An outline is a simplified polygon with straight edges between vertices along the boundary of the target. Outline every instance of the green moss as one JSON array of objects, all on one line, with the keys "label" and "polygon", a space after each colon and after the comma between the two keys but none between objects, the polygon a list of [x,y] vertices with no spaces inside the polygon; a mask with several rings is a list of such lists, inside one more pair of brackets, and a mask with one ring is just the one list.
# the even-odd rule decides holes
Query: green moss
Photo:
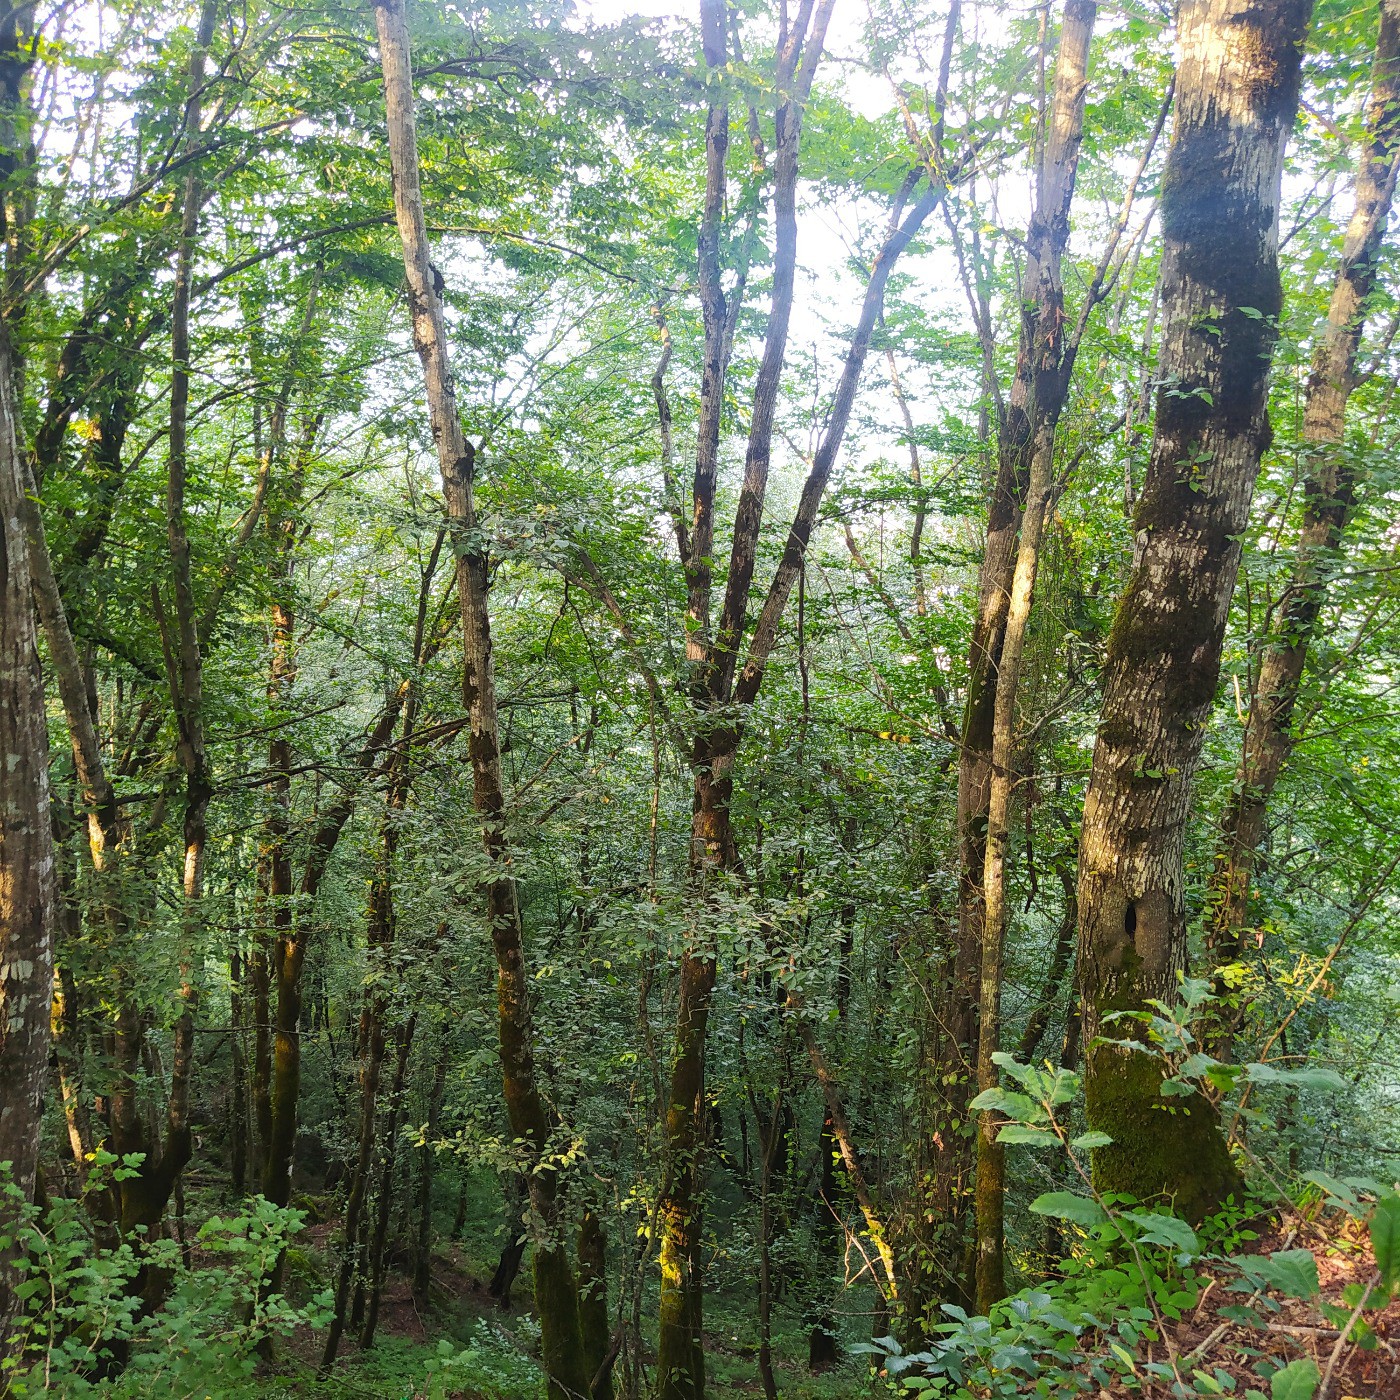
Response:
[{"label": "green moss", "polygon": [[1086,1108],[1090,1126],[1111,1136],[1114,1144],[1093,1152],[1093,1178],[1100,1191],[1128,1193],[1140,1199],[1166,1198],[1187,1219],[1195,1224],[1222,1204],[1228,1195],[1243,1188],[1211,1105],[1198,1095],[1184,1098],[1164,1098],[1161,1093],[1163,1074],[1160,1059],[1102,1044],[1090,1051],[1086,1067]]},{"label": "green moss", "polygon": [[533,1275],[536,1312],[540,1322],[542,1363],[547,1376],[549,1400],[574,1400],[589,1393],[591,1375],[587,1375],[579,1316],[578,1294],[566,1252],[560,1246],[547,1249],[536,1246],[533,1256]]}]

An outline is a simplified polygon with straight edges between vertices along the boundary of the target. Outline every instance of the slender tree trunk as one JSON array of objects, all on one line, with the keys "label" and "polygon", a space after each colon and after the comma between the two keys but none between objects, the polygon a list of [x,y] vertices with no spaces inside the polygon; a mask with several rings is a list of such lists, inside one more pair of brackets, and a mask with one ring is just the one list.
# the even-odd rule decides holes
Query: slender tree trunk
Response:
[{"label": "slender tree trunk", "polygon": [[[352,1286],[360,1286],[363,1275],[362,1227],[375,1146],[377,1097],[385,1044],[383,1018],[366,1014],[368,1024],[362,1023],[360,1053],[361,1110],[357,1149],[344,1216],[343,1255],[338,1276],[331,1321],[321,1360],[321,1375],[327,1374],[335,1362],[346,1321]],[[373,904],[371,918],[376,917]]]},{"label": "slender tree trunk", "polygon": [[874,1194],[865,1172],[836,1083],[810,1025],[804,1017],[802,999],[790,990],[787,1000],[788,1011],[797,1017],[798,1030],[822,1093],[832,1134],[839,1150],[849,1183],[866,1223],[866,1230],[879,1258],[883,1276],[873,1279],[888,1304],[898,1301],[898,1277],[895,1260]]},{"label": "slender tree trunk", "polygon": [[591,1400],[613,1400],[614,1388],[612,1377],[614,1351],[611,1345],[611,1327],[609,1317],[606,1270],[606,1239],[601,1220],[594,1206],[590,1204],[584,1207],[580,1222],[577,1247],[579,1267],[580,1314],[587,1367],[592,1381]]},{"label": "slender tree trunk", "polygon": [[[696,1400],[703,1395],[699,1278],[693,1265],[699,1237],[699,1161],[702,1144],[705,1039],[716,969],[713,957],[694,947],[682,959],[676,1041],[667,1116],[668,1174],[661,1206],[661,1337],[658,1353],[658,1395],[661,1400]],[[946,186],[930,185],[906,211],[904,200],[913,190],[907,187],[894,207],[889,232],[867,282],[862,308],[835,393],[825,432],[805,482],[780,561],[756,621],[743,665],[733,680],[731,712],[743,716],[757,698],[787,602],[798,577],[830,473],[840,449],[890,273],[902,252],[942,199]],[[734,766],[743,734],[742,720],[702,721],[692,759],[695,787],[691,848],[693,896],[703,902],[708,884],[738,866],[730,818]]]},{"label": "slender tree trunk", "polygon": [[381,1159],[374,1225],[367,1257],[368,1304],[359,1338],[360,1349],[367,1350],[373,1347],[381,1301],[390,1214],[394,1198],[394,1181],[397,1152],[399,1122],[402,1112],[406,1077],[417,1018],[410,1018],[396,1033],[395,1071],[382,1133]]},{"label": "slender tree trunk", "polygon": [[[28,474],[20,453],[15,367],[7,320],[15,308],[5,305],[0,323],[0,757],[0,1003],[0,1162],[8,1162],[12,1180],[30,1201],[36,1194],[43,1097],[48,1061],[57,895],[48,769],[49,758],[44,685],[38,653],[27,515]],[[12,186],[20,172],[24,144],[20,116],[29,61],[21,51],[29,16],[13,10],[0,24],[0,170]],[[9,1337],[7,1325],[17,1308],[8,1250],[0,1255],[0,1338]],[[11,246],[20,233],[6,194],[3,240]]]},{"label": "slender tree trunk", "polygon": [[1148,998],[1171,998],[1186,957],[1182,848],[1193,777],[1218,682],[1224,630],[1261,454],[1268,442],[1267,383],[1282,299],[1277,264],[1277,226],[1283,151],[1297,111],[1301,51],[1311,13],[1311,0],[1283,0],[1266,8],[1246,0],[1187,0],[1180,9],[1176,124],[1162,186],[1162,351],[1152,455],[1135,517],[1137,547],[1107,646],[1102,711],[1083,816],[1078,892],[1088,1118],[1114,1142],[1094,1152],[1094,1176],[1101,1189],[1171,1197],[1188,1216],[1200,1218],[1239,1182],[1211,1109],[1203,1098],[1174,1099],[1170,1118],[1160,1095],[1163,1068],[1156,1058],[1114,1046],[1126,1029],[1104,1021],[1112,1012],[1140,1010]]},{"label": "slender tree trunk", "polygon": [[[9,1163],[13,1181],[32,1200],[35,1186],[48,1055],[56,888],[48,774],[49,759],[44,689],[37,648],[28,540],[24,529],[26,480],[17,445],[13,371],[7,329],[0,323],[0,755],[0,872],[0,1051],[0,1161]],[[0,1256],[0,1328],[15,1308],[6,1259]]]},{"label": "slender tree trunk", "polygon": [[[1063,886],[1064,900],[1062,916],[1056,934],[1041,1000],[1027,1021],[1017,1052],[1017,1058],[1023,1062],[1033,1062],[1048,1028],[1055,1004],[1061,994],[1073,953],[1078,919],[1076,892],[1074,852],[1070,849],[1055,861],[1055,870]],[[1069,1021],[1077,1021],[1077,1014],[1071,1006]]]},{"label": "slender tree trunk", "polygon": [[774,1170],[779,1141],[785,1131],[781,1115],[783,1104],[781,1087],[775,1096],[773,1111],[765,1132],[760,1124],[761,1150],[759,1192],[760,1217],[759,1230],[758,1327],[759,1341],[757,1362],[765,1400],[777,1400],[778,1393],[772,1358],[772,1307],[773,1299],[772,1254],[773,1219],[772,1197]]},{"label": "slender tree trunk", "polygon": [[[839,1272],[840,1240],[836,1162],[839,1152],[831,1110],[824,1104],[818,1142],[820,1181],[813,1232],[823,1264]],[[839,915],[841,934],[835,980],[836,1031],[844,1040],[852,983],[851,968],[857,911],[854,901],[847,900],[841,907]],[[808,1351],[809,1370],[822,1371],[835,1365],[839,1359],[838,1339],[835,1329],[836,1321],[829,1294],[824,1293],[813,1312]],[[855,823],[853,819],[846,824],[845,841],[848,849],[855,843]]]},{"label": "slender tree trunk", "polygon": [[[1095,0],[1068,0],[1062,25],[1053,100],[1038,179],[1036,204],[1029,229],[1017,378],[1011,395],[1012,413],[1024,413],[1030,439],[1006,445],[1029,462],[1029,475],[993,690],[990,762],[985,781],[987,807],[980,900],[981,944],[977,1074],[979,1090],[994,1087],[998,1077],[993,1057],[999,1048],[1002,969],[1007,928],[1007,855],[1016,752],[1016,705],[1044,526],[1053,499],[1055,433],[1066,399],[1077,346],[1066,334],[1061,264],[1066,245],[1082,135],[1090,44],[1096,15]],[[983,1314],[1005,1294],[1003,1229],[1004,1151],[997,1139],[1000,1125],[995,1115],[984,1111],[978,1118],[975,1204],[977,1228],[976,1301]]]},{"label": "slender tree trunk", "polygon": [[240,1200],[247,1194],[249,1155],[249,1109],[250,1101],[245,1038],[247,1013],[242,992],[244,984],[244,960],[235,947],[229,957],[230,991],[230,1047],[231,1079],[229,1097],[228,1141],[230,1152],[230,1180],[234,1196]]},{"label": "slender tree trunk", "polygon": [[[300,1026],[303,997],[303,972],[312,926],[311,913],[329,862],[354,807],[357,793],[353,787],[325,811],[313,834],[295,899],[298,909],[293,917],[290,893],[284,902],[288,914],[275,948],[271,972],[275,995],[275,1014],[269,1070],[271,1078],[268,1109],[267,1148],[263,1173],[263,1195],[278,1205],[288,1204],[297,1128],[297,1111],[301,1066]],[[392,741],[403,707],[412,695],[416,676],[403,681],[385,705],[368,734],[356,761],[357,777],[364,778],[381,759],[385,749]],[[435,652],[438,638],[425,647],[424,662]],[[283,876],[275,876],[270,888],[281,890]],[[286,886],[291,886],[289,863],[285,869]]]},{"label": "slender tree trunk", "polygon": [[430,1293],[433,1237],[433,1184],[437,1154],[435,1144],[445,1088],[450,1046],[449,1027],[445,1023],[439,1027],[431,1086],[429,1090],[424,1146],[419,1150],[417,1196],[417,1231],[414,1253],[412,1290],[416,1305],[422,1310],[427,1308]]},{"label": "slender tree trunk", "polygon": [[[478,536],[473,496],[474,452],[463,435],[451,379],[446,329],[430,257],[420,188],[409,45],[402,0],[376,0],[375,9],[383,74],[396,219],[403,248],[415,347],[422,363],[432,431],[439,455],[445,503],[452,532],[464,642],[463,690],[471,726],[469,745],[482,844],[494,872],[486,888],[489,922],[497,964],[500,1049],[504,1094],[512,1131],[536,1161],[548,1152],[552,1122],[537,1081],[529,985],[516,885],[509,869],[488,605],[488,560]],[[530,1171],[531,1202],[543,1234],[534,1247],[535,1298],[541,1327],[543,1363],[552,1400],[586,1393],[589,1385],[580,1324],[577,1287],[561,1228],[557,1171]]]},{"label": "slender tree trunk", "polygon": [[1400,141],[1400,3],[1383,0],[1367,118],[1367,133],[1355,182],[1355,200],[1334,282],[1326,325],[1315,353],[1306,394],[1303,427],[1306,468],[1303,517],[1294,559],[1293,578],[1277,606],[1277,629],[1263,650],[1234,790],[1225,808],[1210,884],[1207,937],[1211,953],[1222,962],[1244,956],[1252,873],[1264,835],[1268,803],[1294,745],[1292,719],[1308,652],[1327,595],[1335,554],[1341,544],[1357,488],[1356,471],[1341,448],[1348,400],[1361,378],[1357,359],[1393,198]]},{"label": "slender tree trunk", "polygon": [[[171,379],[166,510],[175,615],[173,630],[165,624],[158,585],[151,584],[176,723],[178,757],[185,774],[180,950],[180,1011],[175,1026],[164,1148],[159,1169],[167,1198],[191,1154],[189,1106],[194,1059],[194,1021],[199,998],[194,969],[199,956],[208,809],[212,793],[205,744],[203,709],[203,662],[193,587],[190,544],[186,526],[187,439],[190,380],[190,307],[195,249],[204,190],[197,172],[193,170],[184,181],[171,316]],[[186,110],[187,146],[194,148],[201,124],[205,63],[217,15],[217,0],[205,0],[189,65]]]},{"label": "slender tree trunk", "polygon": [[501,1250],[496,1268],[488,1285],[488,1291],[502,1311],[508,1311],[511,1305],[512,1289],[524,1256],[528,1235],[523,1216],[529,1205],[528,1184],[521,1173],[511,1173],[505,1188],[505,1204],[507,1219],[506,1241]]},{"label": "slender tree trunk", "polygon": [[[293,747],[284,730],[269,738],[267,802],[259,854],[260,878],[264,881],[263,906],[248,964],[254,1028],[253,1110],[262,1151],[261,1172],[264,1195],[281,1204],[287,1204],[300,1083],[301,984],[312,890],[303,889],[299,902],[294,889],[291,818]],[[297,532],[297,508],[303,494],[307,465],[321,418],[313,414],[295,452],[286,486],[272,481],[286,448],[288,414],[296,382],[296,357],[313,330],[319,283],[313,279],[294,351],[270,414],[261,467],[263,490],[275,492],[273,506],[264,513],[273,556],[269,565],[271,644],[266,698],[274,711],[289,712],[298,673],[293,578]],[[308,871],[320,857],[313,848]]]}]

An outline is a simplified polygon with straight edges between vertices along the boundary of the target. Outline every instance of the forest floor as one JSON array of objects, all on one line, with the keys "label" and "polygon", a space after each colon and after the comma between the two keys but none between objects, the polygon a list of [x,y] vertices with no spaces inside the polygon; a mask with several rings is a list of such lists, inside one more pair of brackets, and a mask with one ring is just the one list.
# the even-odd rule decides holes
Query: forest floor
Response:
[{"label": "forest floor", "polygon": [[[435,1251],[429,1308],[420,1312],[406,1274],[390,1271],[384,1282],[375,1346],[362,1352],[348,1328],[334,1372],[323,1380],[317,1374],[325,1339],[324,1331],[302,1328],[278,1346],[274,1362],[263,1365],[242,1396],[264,1400],[309,1396],[330,1400],[536,1400],[541,1392],[536,1360],[538,1330],[532,1319],[528,1260],[515,1285],[510,1309],[501,1309],[486,1285],[493,1267],[455,1243]],[[739,1400],[762,1393],[752,1321],[752,1298],[730,1299],[720,1295],[707,1299],[706,1355],[709,1400]],[[795,1320],[777,1317],[774,1329],[774,1363],[783,1400],[837,1400],[870,1394],[872,1382],[865,1358],[853,1358],[825,1374],[812,1374],[806,1367],[807,1336]],[[293,1275],[300,1273],[299,1290],[308,1294],[325,1285],[331,1248],[342,1222],[330,1220],[306,1228],[288,1264]]]},{"label": "forest floor", "polygon": [[[1200,1271],[1210,1279],[1195,1310],[1174,1328],[1172,1338],[1176,1357],[1192,1359],[1192,1365],[1180,1367],[1184,1376],[1198,1369],[1221,1385],[1221,1393],[1243,1394],[1247,1388],[1264,1389],[1259,1374],[1279,1363],[1310,1356],[1324,1377],[1331,1366],[1331,1383],[1326,1392],[1332,1400],[1400,1400],[1400,1297],[1393,1298],[1384,1309],[1366,1309],[1362,1344],[1339,1346],[1341,1330],[1337,1322],[1347,1320],[1355,1301],[1375,1277],[1375,1263],[1364,1231],[1350,1222],[1340,1227],[1294,1220],[1287,1228],[1276,1226],[1258,1240],[1248,1252],[1261,1255],[1288,1248],[1308,1247],[1316,1258],[1321,1294],[1311,1301],[1273,1296],[1263,1328],[1228,1315],[1247,1301],[1246,1295],[1225,1290],[1223,1277],[1206,1266]],[[1110,1393],[1115,1397],[1143,1393],[1120,1388]]]},{"label": "forest floor", "polygon": [[[420,1313],[405,1275],[391,1271],[384,1286],[376,1346],[362,1352],[348,1336],[335,1371],[323,1381],[316,1376],[325,1333],[303,1329],[279,1347],[276,1361],[264,1366],[244,1394],[266,1400],[305,1396],[342,1400],[536,1400],[541,1382],[534,1358],[538,1334],[529,1312],[528,1267],[521,1275],[510,1310],[501,1310],[487,1289],[490,1266],[454,1243],[435,1254],[430,1308]],[[1248,1246],[1250,1255],[1306,1246],[1317,1260],[1321,1294],[1308,1301],[1229,1290],[1230,1275],[1201,1263],[1196,1272],[1206,1280],[1198,1304],[1168,1331],[1179,1373],[1198,1393],[1243,1396],[1249,1388],[1269,1393],[1264,1375],[1283,1362],[1310,1356],[1322,1374],[1333,1368],[1328,1400],[1400,1400],[1400,1298],[1364,1314],[1368,1328],[1363,1345],[1338,1347],[1339,1323],[1375,1273],[1364,1230],[1330,1220],[1325,1226],[1295,1219],[1288,1228],[1273,1226]],[[855,1357],[825,1375],[806,1368],[806,1336],[796,1316],[786,1318],[779,1308],[774,1331],[775,1368],[781,1400],[850,1400],[877,1395],[915,1394],[889,1379],[872,1377],[864,1357]],[[756,1358],[751,1296],[718,1296],[707,1301],[707,1349],[710,1400],[743,1400],[762,1393]],[[290,1258],[291,1273],[309,1293],[324,1285],[337,1220],[308,1227]],[[1096,1400],[1125,1400],[1128,1396],[1167,1397],[1167,1386],[1122,1384],[1097,1392]],[[1159,1343],[1140,1348],[1138,1361],[1164,1360]],[[1256,1322],[1241,1321],[1242,1305],[1259,1314]]]}]

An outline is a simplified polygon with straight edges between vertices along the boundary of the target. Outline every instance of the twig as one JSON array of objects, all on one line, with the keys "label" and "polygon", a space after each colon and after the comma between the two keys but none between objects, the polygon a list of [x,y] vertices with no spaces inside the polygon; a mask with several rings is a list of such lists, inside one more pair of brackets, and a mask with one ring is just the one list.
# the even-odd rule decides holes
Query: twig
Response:
[{"label": "twig", "polygon": [[1332,1351],[1317,1394],[1317,1400],[1326,1400],[1334,1371],[1344,1349],[1350,1333],[1381,1277],[1379,1269],[1371,1279],[1343,1328]]}]

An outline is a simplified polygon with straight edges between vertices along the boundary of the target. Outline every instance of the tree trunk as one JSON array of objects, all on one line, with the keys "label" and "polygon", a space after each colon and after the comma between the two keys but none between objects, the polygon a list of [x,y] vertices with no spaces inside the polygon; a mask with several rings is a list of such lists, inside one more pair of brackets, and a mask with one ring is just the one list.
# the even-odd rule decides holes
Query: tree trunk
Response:
[{"label": "tree trunk", "polygon": [[488,1292],[502,1311],[508,1311],[511,1305],[512,1289],[524,1256],[528,1235],[523,1217],[529,1205],[528,1185],[522,1173],[511,1173],[505,1188],[505,1201],[507,1231],[506,1242],[502,1247],[496,1268],[488,1285]]},{"label": "tree trunk", "polygon": [[432,1080],[429,1090],[424,1146],[419,1150],[417,1197],[417,1231],[414,1252],[412,1289],[415,1303],[420,1310],[426,1310],[430,1296],[433,1235],[433,1183],[437,1154],[434,1144],[437,1137],[439,1119],[445,1088],[450,1045],[449,1026],[445,1023],[439,1027]]},{"label": "tree trunk", "polygon": [[[151,585],[176,725],[177,753],[185,778],[179,963],[180,967],[180,1010],[175,1026],[164,1147],[159,1165],[167,1199],[192,1152],[189,1107],[194,1059],[194,1022],[198,998],[194,969],[199,958],[208,808],[212,794],[205,742],[203,711],[203,662],[193,588],[190,543],[186,526],[187,435],[190,380],[190,307],[195,249],[204,190],[196,170],[184,179],[171,315],[171,382],[167,469],[166,519],[175,612],[173,631],[165,622],[158,584]],[[186,143],[191,150],[198,140],[202,112],[205,63],[217,16],[217,0],[204,0],[187,76]]]},{"label": "tree trunk", "polygon": [[417,1018],[411,1018],[397,1031],[395,1070],[382,1132],[381,1159],[374,1224],[367,1256],[368,1305],[358,1340],[361,1350],[369,1350],[374,1344],[381,1299],[390,1214],[394,1196],[394,1178],[397,1153],[399,1121],[402,1113],[406,1077]]},{"label": "tree trunk", "polygon": [[1173,1098],[1170,1118],[1161,1097],[1162,1062],[1112,1044],[1128,1032],[1104,1017],[1143,1008],[1147,998],[1172,998],[1186,958],[1182,849],[1194,773],[1218,682],[1223,635],[1260,458],[1268,440],[1267,383],[1282,299],[1277,264],[1277,223],[1284,146],[1296,115],[1301,51],[1311,12],[1311,0],[1285,0],[1265,8],[1248,0],[1189,0],[1180,7],[1176,122],[1161,193],[1163,342],[1152,454],[1136,514],[1134,559],[1107,644],[1102,710],[1083,815],[1078,891],[1088,1119],[1114,1141],[1093,1154],[1098,1187],[1146,1198],[1166,1194],[1190,1217],[1199,1218],[1238,1185],[1238,1176],[1206,1100]]},{"label": "tree trunk", "polygon": [[334,1365],[345,1326],[352,1286],[359,1286],[363,1276],[362,1226],[375,1145],[377,1099],[385,1042],[382,1016],[368,1017],[369,1024],[361,1026],[360,1047],[361,1110],[357,1149],[344,1216],[343,1249],[331,1320],[321,1360],[321,1374],[325,1376]]},{"label": "tree trunk", "polygon": [[1341,450],[1348,399],[1360,381],[1358,354],[1393,198],[1400,141],[1400,2],[1383,0],[1367,118],[1367,135],[1355,181],[1355,199],[1332,292],[1326,326],[1315,353],[1306,393],[1303,424],[1306,470],[1303,517],[1295,554],[1292,581],[1278,604],[1276,629],[1263,651],[1234,789],[1223,813],[1208,902],[1207,942],[1214,958],[1225,963],[1244,956],[1252,873],[1264,835],[1267,806],[1294,744],[1292,718],[1309,647],[1326,600],[1335,553],[1341,544],[1357,487],[1355,469]]},{"label": "tree trunk", "polygon": [[[987,675],[992,697],[990,764],[977,782],[987,801],[978,923],[981,927],[977,1076],[979,1091],[994,1087],[999,1079],[993,1057],[999,1048],[1002,969],[1007,928],[1006,868],[1016,752],[1016,705],[1044,526],[1054,496],[1054,453],[1056,429],[1065,403],[1077,345],[1066,333],[1061,271],[1083,131],[1089,52],[1096,11],[1094,0],[1068,0],[1062,25],[1052,108],[1038,176],[1036,202],[1028,232],[1017,374],[1010,398],[1013,422],[1003,427],[1002,454],[1030,466],[1021,525],[994,674]],[[983,1112],[978,1117],[976,1185],[976,1307],[983,1314],[1004,1295],[1004,1150],[996,1138],[1001,1126],[995,1113]]]},{"label": "tree trunk", "polygon": [[488,559],[478,536],[473,496],[474,452],[463,435],[450,374],[446,329],[429,252],[420,185],[408,36],[402,0],[376,0],[375,10],[383,73],[396,220],[403,247],[414,341],[423,369],[432,432],[438,451],[445,503],[452,533],[464,645],[463,691],[471,728],[469,745],[482,844],[494,872],[486,888],[489,921],[498,970],[499,1037],[504,1094],[512,1131],[532,1157],[529,1194],[542,1234],[533,1251],[536,1305],[541,1327],[542,1358],[551,1400],[586,1393],[591,1379],[586,1373],[576,1284],[561,1229],[557,1172],[532,1170],[549,1149],[551,1119],[536,1078],[529,986],[516,884],[509,870],[488,606]]},{"label": "tree trunk", "polygon": [[580,1313],[587,1368],[592,1379],[591,1400],[613,1400],[614,1390],[612,1372],[614,1352],[611,1343],[606,1274],[606,1239],[601,1220],[592,1204],[584,1206],[579,1228],[577,1249],[579,1264]]},{"label": "tree trunk", "polygon": [[[15,372],[8,325],[0,323],[0,756],[0,872],[0,1019],[0,1161],[9,1162],[13,1182],[32,1201],[36,1187],[44,1086],[47,1070],[57,896],[48,771],[49,758],[44,686],[37,647],[26,506],[29,485],[19,446]],[[28,67],[19,48],[29,17],[13,10],[0,25],[3,66],[0,82],[0,170],[12,184],[20,161],[22,92]],[[17,1306],[7,1257],[0,1254],[0,1336]],[[7,242],[14,234],[6,209],[3,231]]]},{"label": "tree trunk", "polygon": [[[28,1198],[33,1198],[39,1154],[43,1091],[47,1070],[55,920],[55,873],[48,773],[48,747],[44,688],[39,661],[23,500],[27,484],[17,445],[13,378],[8,330],[0,324],[0,755],[0,868],[6,875],[0,882],[0,1085],[0,1161],[9,1163],[13,1180]],[[0,1326],[10,1317],[15,1301],[9,1289],[10,1274],[0,1258]]]},{"label": "tree trunk", "polygon": [[[698,1400],[703,1394],[699,1278],[693,1266],[699,1239],[699,1178],[704,1100],[704,1059],[709,1007],[716,971],[714,958],[701,948],[690,948],[682,958],[676,1040],[667,1116],[668,1174],[660,1208],[662,1293],[657,1393],[661,1400]],[[943,197],[945,185],[932,183],[906,211],[904,201],[914,188],[908,184],[895,204],[887,237],[871,269],[859,317],[836,389],[826,431],[809,470],[778,566],[754,627],[743,667],[734,678],[731,696],[712,697],[713,705],[745,714],[758,696],[785,607],[800,571],[829,477],[842,443],[889,276],[901,254]],[[702,719],[692,757],[695,791],[691,841],[692,887],[701,902],[709,882],[738,866],[729,813],[735,761],[743,735],[743,721]]]}]

